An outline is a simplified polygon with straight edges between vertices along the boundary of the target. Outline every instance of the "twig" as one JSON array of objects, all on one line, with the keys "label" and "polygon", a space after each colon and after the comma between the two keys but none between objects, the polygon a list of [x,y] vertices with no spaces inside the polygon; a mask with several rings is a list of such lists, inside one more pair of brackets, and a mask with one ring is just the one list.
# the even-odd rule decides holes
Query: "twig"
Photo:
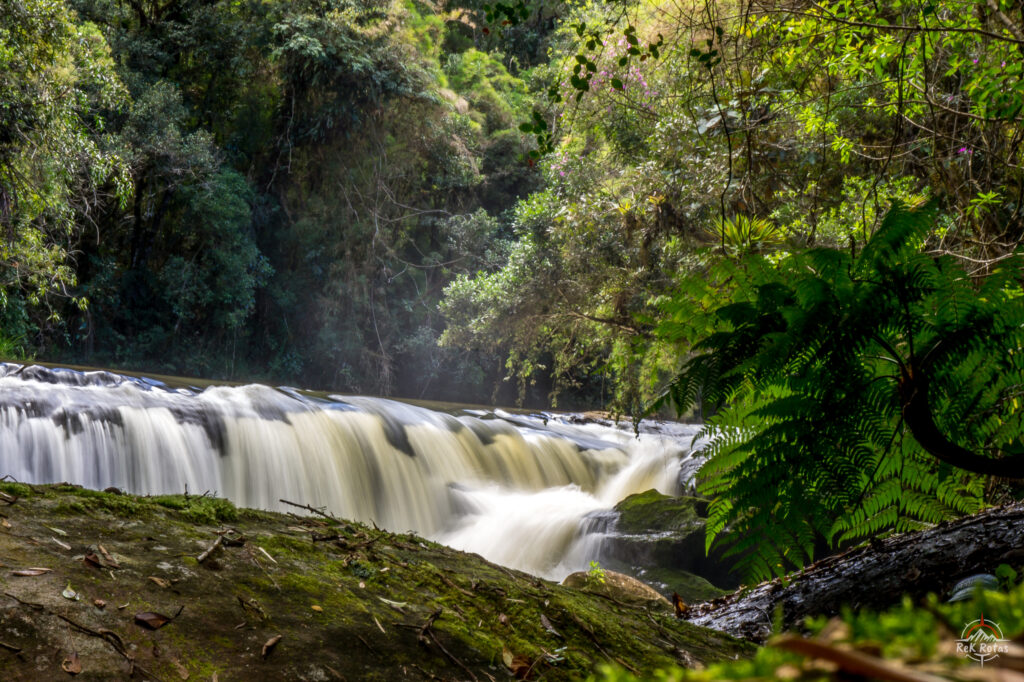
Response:
[{"label": "twig", "polygon": [[844,672],[893,682],[940,682],[942,678],[919,671],[896,668],[882,660],[857,651],[840,650],[822,642],[791,635],[784,635],[771,643],[771,646],[790,651],[807,657],[822,659],[833,662]]},{"label": "twig", "polygon": [[4,592],[4,595],[8,597],[13,599],[23,605],[27,606],[36,610],[46,610],[45,606],[37,603],[27,602],[8,592]]},{"label": "twig", "polygon": [[342,521],[325,510],[326,508],[319,509],[309,505],[296,503],[283,499],[279,499],[280,502],[285,504],[304,509],[318,515],[328,519],[337,523],[342,523]]},{"label": "twig", "polygon": [[426,634],[432,625],[442,614],[442,609],[439,608],[431,614],[426,621],[420,628],[419,633],[417,638],[420,643],[426,643]]},{"label": "twig", "polygon": [[596,635],[590,627],[571,611],[568,611],[569,615],[576,624],[591,640],[600,653],[610,660],[614,660],[612,658],[601,646]]},{"label": "twig", "polygon": [[460,587],[446,576],[442,572],[438,574],[442,581],[450,587],[458,591],[467,596],[471,597],[475,596],[472,593]]},{"label": "twig", "polygon": [[464,670],[471,678],[474,682],[478,682],[478,679],[474,673],[464,664],[444,647],[437,638],[433,631],[429,631],[428,633],[431,639],[450,660]]},{"label": "twig", "polygon": [[198,563],[203,563],[223,542],[223,536],[218,535],[212,544],[201,554],[197,558]]},{"label": "twig", "polygon": [[614,661],[618,663],[629,670],[635,675],[639,675],[640,671],[636,668],[630,665],[624,661],[620,658],[616,656],[617,657],[612,657]]},{"label": "twig", "polygon": [[381,655],[360,635],[357,635],[357,637],[367,648],[371,652],[378,656]]},{"label": "twig", "polygon": [[536,658],[523,675],[523,679],[528,679],[534,668],[541,660],[550,655],[547,651],[541,648],[542,654]]},{"label": "twig", "polygon": [[14,653],[21,653],[22,649],[13,645],[8,644],[4,642],[0,641],[0,648],[3,648]]},{"label": "twig", "polygon": [[[161,678],[136,663],[133,657],[127,650],[122,639],[116,632],[106,629],[94,630],[75,621],[68,617],[50,610],[42,604],[37,604],[25,601],[6,591],[5,595],[24,605],[56,617],[72,626],[84,634],[104,640],[121,656],[127,661],[133,670],[137,670],[145,676],[158,682],[163,682]],[[175,616],[180,615],[182,607]]]},{"label": "twig", "polygon": [[443,611],[440,607],[428,617],[428,618],[419,631],[417,639],[419,643],[427,645],[432,641],[451,661],[461,668],[476,682],[479,680],[474,673],[442,645],[430,627],[441,615]]},{"label": "twig", "polygon": [[340,548],[350,552],[353,552],[359,549],[365,548],[370,546],[377,542],[382,536],[376,536],[350,546],[344,539],[338,538],[335,544]]},{"label": "twig", "polygon": [[431,680],[443,680],[444,678],[439,677],[436,675],[427,671],[419,665],[412,663],[410,667],[414,668],[423,674],[427,678]]}]

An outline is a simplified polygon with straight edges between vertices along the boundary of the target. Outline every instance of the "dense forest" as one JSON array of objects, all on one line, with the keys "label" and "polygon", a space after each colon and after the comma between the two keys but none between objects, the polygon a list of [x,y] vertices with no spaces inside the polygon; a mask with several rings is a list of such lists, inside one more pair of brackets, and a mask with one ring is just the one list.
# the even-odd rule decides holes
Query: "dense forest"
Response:
[{"label": "dense forest", "polygon": [[984,276],[1012,253],[1021,236],[1022,24],[1019,5],[898,1],[862,7],[847,3],[638,3],[502,4],[339,1],[14,0],[0,9],[0,222],[4,223],[1,343],[6,354],[228,379],[255,379],[383,395],[594,406],[631,414],[657,394],[695,340],[716,324],[705,312],[736,296],[735,280],[719,266],[758,253],[770,259],[811,247],[832,246],[857,253],[892,202],[936,201],[933,224],[922,250],[952,256],[972,278]]}]

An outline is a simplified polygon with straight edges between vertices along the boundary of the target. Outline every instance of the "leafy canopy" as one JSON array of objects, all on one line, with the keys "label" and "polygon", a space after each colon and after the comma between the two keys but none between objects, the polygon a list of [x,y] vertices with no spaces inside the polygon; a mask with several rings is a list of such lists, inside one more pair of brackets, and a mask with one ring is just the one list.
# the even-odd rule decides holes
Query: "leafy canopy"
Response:
[{"label": "leafy canopy", "polygon": [[696,351],[653,408],[670,402],[681,414],[699,401],[720,411],[708,420],[703,435],[712,437],[700,475],[700,490],[713,496],[708,527],[708,545],[728,526],[735,540],[730,550],[751,577],[764,578],[812,558],[816,540],[847,541],[892,529],[906,530],[978,509],[983,501],[983,474],[1024,477],[1021,440],[1024,328],[1019,256],[1005,259],[980,283],[969,277],[954,258],[929,254],[923,247],[937,217],[931,202],[919,207],[894,206],[859,255],[825,247],[785,256],[776,266],[763,256],[748,256],[742,264],[751,285],[745,299],[717,307],[718,328],[695,345]]}]

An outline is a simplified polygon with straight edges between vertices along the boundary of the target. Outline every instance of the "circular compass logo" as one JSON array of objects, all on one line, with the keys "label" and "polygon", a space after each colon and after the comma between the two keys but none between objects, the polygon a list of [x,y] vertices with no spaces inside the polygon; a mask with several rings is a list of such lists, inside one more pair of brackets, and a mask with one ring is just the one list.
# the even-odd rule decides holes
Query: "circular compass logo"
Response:
[{"label": "circular compass logo", "polygon": [[961,638],[957,640],[957,651],[970,659],[978,662],[983,666],[985,662],[994,659],[1001,653],[1007,653],[1009,641],[1003,638],[1003,634],[997,622],[986,620],[982,614],[981,618],[966,624],[962,632]]}]

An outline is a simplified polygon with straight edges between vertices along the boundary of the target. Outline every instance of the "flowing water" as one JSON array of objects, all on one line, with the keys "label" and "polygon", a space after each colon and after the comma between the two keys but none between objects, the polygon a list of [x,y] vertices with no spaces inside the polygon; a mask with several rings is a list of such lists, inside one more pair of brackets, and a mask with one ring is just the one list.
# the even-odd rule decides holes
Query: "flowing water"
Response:
[{"label": "flowing water", "polygon": [[556,580],[598,557],[602,534],[591,520],[629,494],[655,488],[669,494],[677,492],[688,471],[685,430],[670,437],[648,434],[636,438],[630,428],[571,424],[554,415],[527,416],[485,411],[440,412],[385,399],[344,396],[321,398],[290,389],[259,386],[174,387],[157,381],[102,372],[84,372],[0,363],[0,473],[29,483],[70,482],[97,489],[115,486],[140,495],[211,491],[245,507],[284,510],[281,499],[325,507],[338,516],[370,522],[397,532],[411,531],[502,564]]}]

